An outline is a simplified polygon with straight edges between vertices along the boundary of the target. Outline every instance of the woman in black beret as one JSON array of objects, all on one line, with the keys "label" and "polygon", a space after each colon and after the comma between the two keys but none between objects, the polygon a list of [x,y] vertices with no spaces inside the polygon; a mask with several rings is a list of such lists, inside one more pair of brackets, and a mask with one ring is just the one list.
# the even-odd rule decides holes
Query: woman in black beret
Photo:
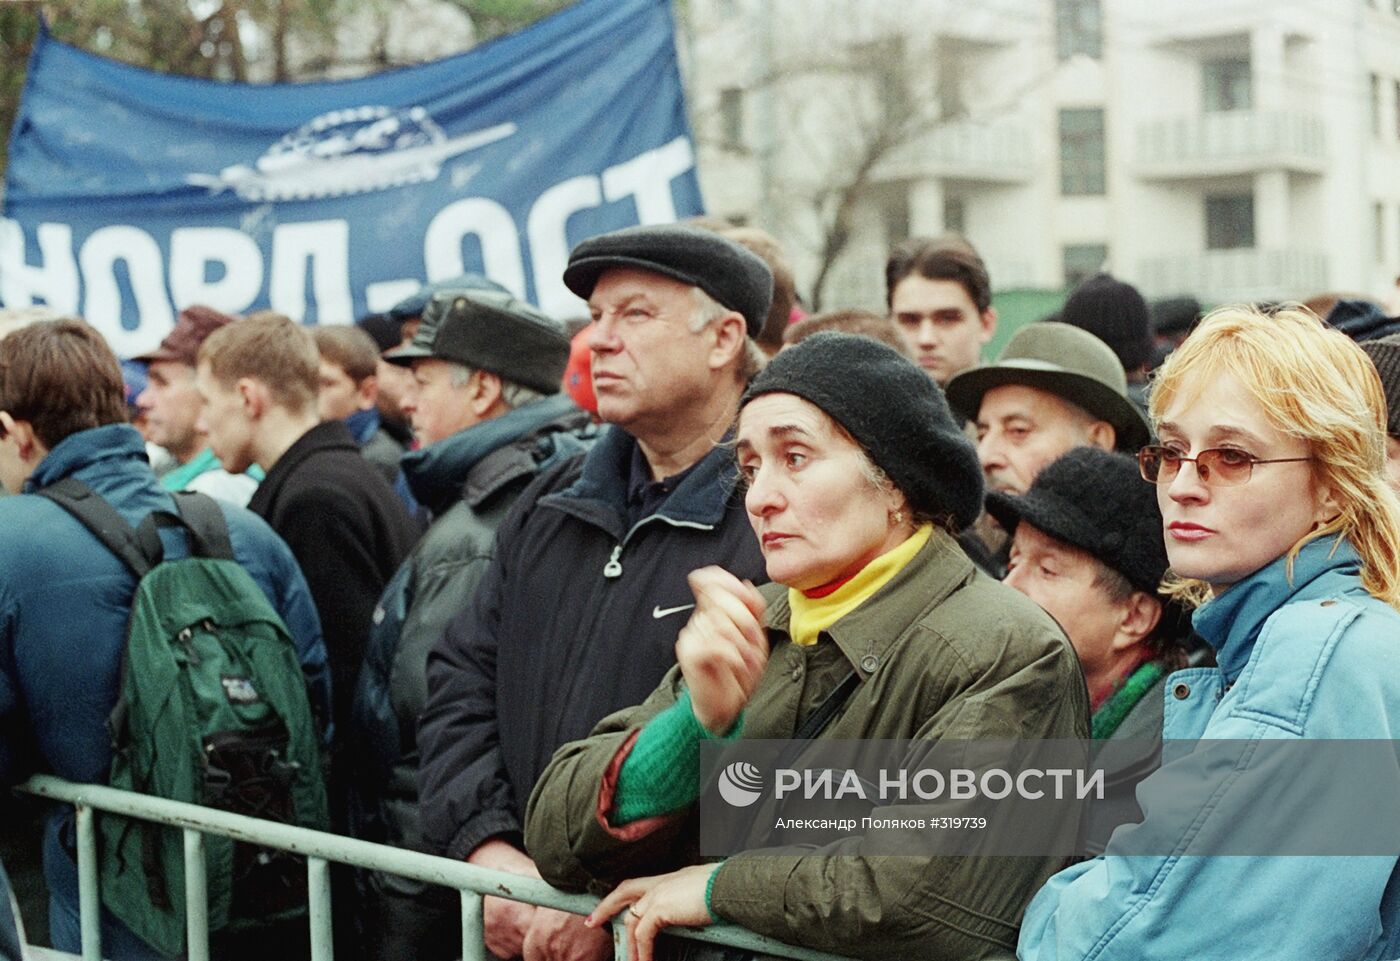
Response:
[{"label": "woman in black beret", "polygon": [[698,863],[696,827],[700,743],[711,739],[1027,739],[1087,737],[1087,695],[1077,662],[1060,629],[1033,602],[978,572],[953,539],[980,511],[983,491],[979,462],[936,385],[903,355],[866,337],[823,332],[780,354],[753,382],[741,405],[734,450],[747,486],[746,508],[774,583],[759,589],[714,566],[690,574],[696,607],[677,641],[677,666],[644,704],[601,721],[589,738],[561,748],[536,787],[527,816],[526,845],[546,880],[568,889],[611,890],[586,923],[623,915],[633,957],[648,961],[661,927],[731,922],[788,942],[856,957],[975,958],[1013,949],[1021,912],[1033,893],[1063,862],[1050,856],[892,858],[867,856],[858,837],[837,841],[797,858],[752,849],[722,862]]}]

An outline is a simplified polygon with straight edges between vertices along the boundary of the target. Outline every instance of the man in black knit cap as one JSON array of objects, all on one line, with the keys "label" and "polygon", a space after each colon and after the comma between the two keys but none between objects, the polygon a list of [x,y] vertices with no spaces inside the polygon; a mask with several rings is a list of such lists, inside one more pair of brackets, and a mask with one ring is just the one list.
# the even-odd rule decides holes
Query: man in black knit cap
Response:
[{"label": "man in black knit cap", "polygon": [[[584,737],[601,717],[643,700],[674,662],[674,643],[693,603],[686,579],[691,570],[715,563],[756,582],[763,580],[763,561],[745,514],[730,451],[718,443],[734,420],[742,391],[762,360],[753,341],[769,312],[773,283],[768,265],[744,247],[701,228],[673,225],[631,228],[584,241],[573,250],[563,280],[591,308],[591,370],[600,419],[608,425],[589,453],[544,471],[527,487],[498,528],[495,553],[467,611],[452,622],[428,659],[427,700],[419,730],[421,810],[425,844],[444,855],[524,875],[538,875],[521,846],[525,804],[540,773],[561,744]],[[579,959],[611,957],[608,933],[584,927],[580,917],[494,898],[485,899],[486,946],[503,958],[547,952]]]}]

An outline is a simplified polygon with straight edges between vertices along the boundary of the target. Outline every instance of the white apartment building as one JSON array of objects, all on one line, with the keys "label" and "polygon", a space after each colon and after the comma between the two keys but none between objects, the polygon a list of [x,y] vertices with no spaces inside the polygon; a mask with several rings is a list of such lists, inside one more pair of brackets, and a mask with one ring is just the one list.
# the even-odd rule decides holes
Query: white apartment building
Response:
[{"label": "white apartment building", "polygon": [[[996,288],[1064,289],[1104,265],[1152,298],[1191,293],[1204,302],[1308,297],[1328,289],[1390,298],[1400,269],[1400,0],[905,0],[689,0],[678,15],[702,185],[710,213],[768,229],[788,247],[804,294],[822,277],[821,306],[883,306],[883,263],[890,244],[904,237],[959,229],[983,252]],[[834,258],[832,238],[846,241]]]}]

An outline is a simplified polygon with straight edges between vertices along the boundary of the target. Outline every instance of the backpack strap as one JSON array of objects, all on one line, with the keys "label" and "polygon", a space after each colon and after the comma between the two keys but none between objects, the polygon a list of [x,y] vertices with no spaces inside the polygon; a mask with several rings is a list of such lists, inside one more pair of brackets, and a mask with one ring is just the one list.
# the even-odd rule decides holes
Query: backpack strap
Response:
[{"label": "backpack strap", "polygon": [[177,511],[156,510],[147,515],[136,530],[139,547],[143,554],[158,561],[164,554],[164,546],[158,534],[161,529],[176,527],[183,528],[186,532],[190,557],[227,560],[235,560],[225,519],[216,502],[209,496],[194,492],[176,492],[173,496]]},{"label": "backpack strap", "polygon": [[193,536],[190,547],[192,555],[214,559],[235,560],[226,520],[222,510],[211,496],[195,491],[182,491],[174,495],[176,506],[185,525]]},{"label": "backpack strap", "polygon": [[160,554],[149,554],[142,546],[136,530],[104,499],[83,482],[73,477],[67,477],[36,492],[64,509],[81,523],[101,542],[130,568],[139,580],[146,575],[159,560]]}]

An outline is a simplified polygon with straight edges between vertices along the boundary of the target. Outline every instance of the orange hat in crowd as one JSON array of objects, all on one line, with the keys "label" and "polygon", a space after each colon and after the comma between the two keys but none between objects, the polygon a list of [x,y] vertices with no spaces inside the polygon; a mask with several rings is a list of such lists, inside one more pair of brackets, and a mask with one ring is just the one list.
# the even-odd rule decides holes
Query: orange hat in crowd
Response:
[{"label": "orange hat in crowd", "polygon": [[594,324],[589,324],[580,330],[572,339],[569,359],[564,372],[563,388],[578,406],[596,417],[597,413],[597,401],[591,379],[591,352],[588,341]]}]

